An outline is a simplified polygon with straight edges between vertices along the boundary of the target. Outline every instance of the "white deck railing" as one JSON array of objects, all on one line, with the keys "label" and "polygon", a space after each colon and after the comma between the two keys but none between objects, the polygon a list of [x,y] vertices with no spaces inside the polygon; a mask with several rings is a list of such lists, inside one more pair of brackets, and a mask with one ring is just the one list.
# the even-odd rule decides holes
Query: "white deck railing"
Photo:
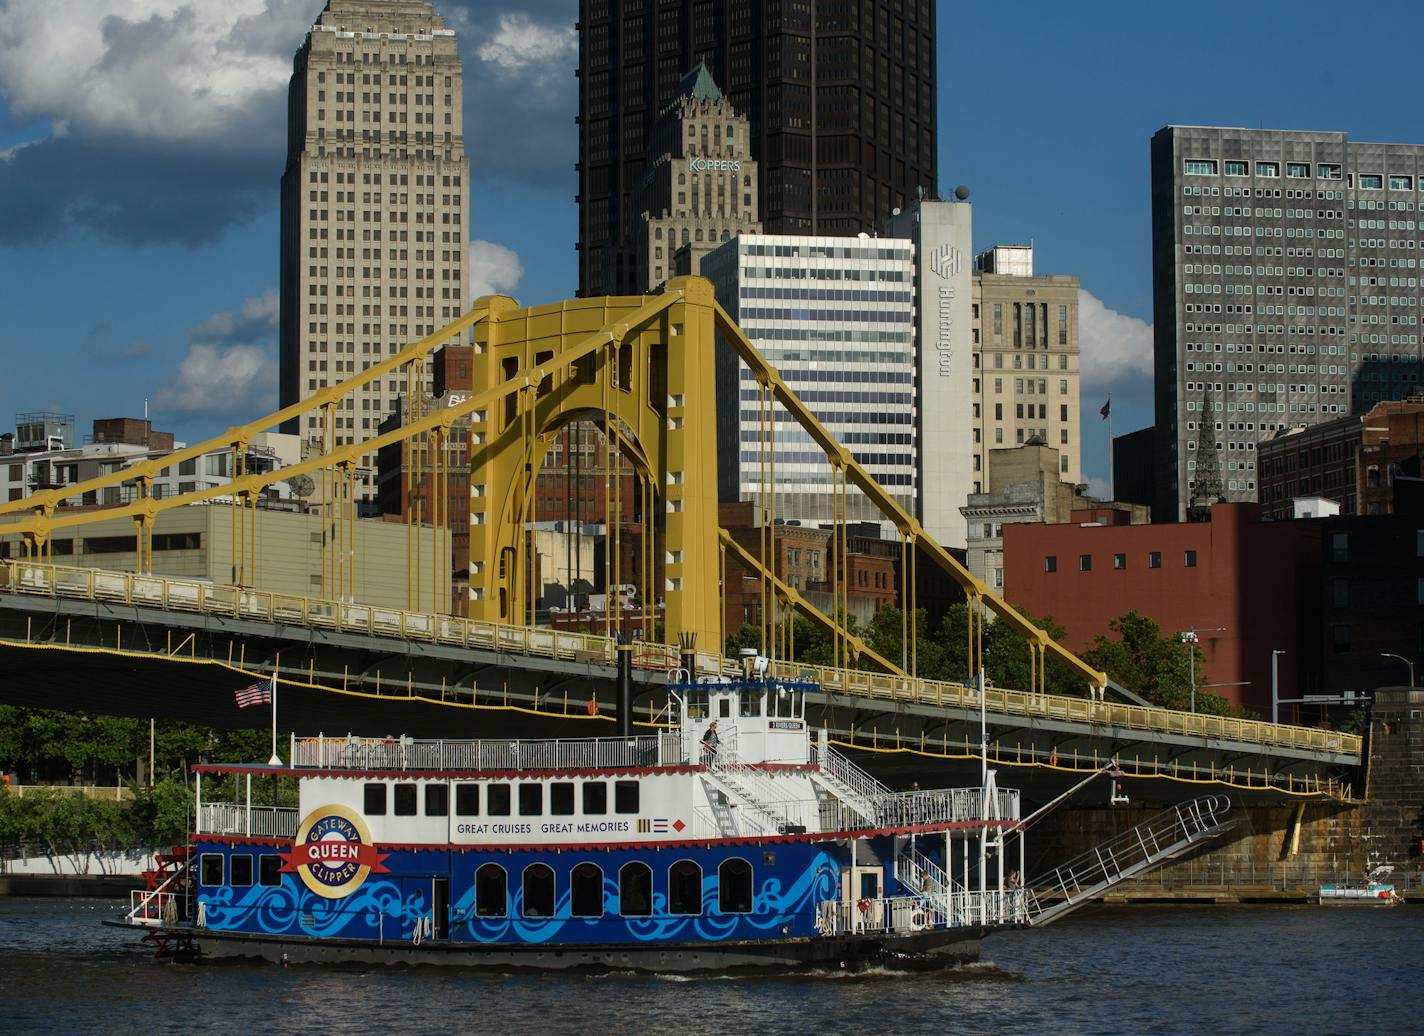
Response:
[{"label": "white deck railing", "polygon": [[1022,890],[991,891],[959,891],[946,895],[886,897],[860,900],[850,903],[832,900],[823,902],[817,919],[818,932],[823,935],[871,933],[907,934],[927,930],[972,927],[1000,927],[1026,924],[1028,915],[1027,898]]},{"label": "white deck railing", "polygon": [[493,770],[558,770],[647,767],[680,765],[685,761],[677,734],[665,733],[616,738],[541,740],[422,740],[407,738],[315,737],[297,738],[293,744],[292,766],[303,769],[478,771]]},{"label": "white deck railing", "polygon": [[296,807],[247,806],[239,803],[204,802],[199,810],[197,833],[289,838],[295,836],[298,827],[299,811]]}]

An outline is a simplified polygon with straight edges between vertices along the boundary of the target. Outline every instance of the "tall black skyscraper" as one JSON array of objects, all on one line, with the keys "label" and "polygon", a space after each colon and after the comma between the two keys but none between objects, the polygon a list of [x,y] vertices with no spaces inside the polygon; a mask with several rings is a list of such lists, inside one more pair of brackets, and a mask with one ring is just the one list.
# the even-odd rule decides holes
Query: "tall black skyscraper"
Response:
[{"label": "tall black skyscraper", "polygon": [[766,233],[847,234],[873,230],[922,188],[933,194],[937,183],[935,57],[935,7],[931,0],[599,0],[580,0],[580,111],[579,115],[580,293],[637,293],[636,264],[631,244],[633,190],[644,173],[648,133],[658,112],[672,99],[682,75],[703,60],[736,109],[751,121],[751,153],[761,168],[759,208]]}]

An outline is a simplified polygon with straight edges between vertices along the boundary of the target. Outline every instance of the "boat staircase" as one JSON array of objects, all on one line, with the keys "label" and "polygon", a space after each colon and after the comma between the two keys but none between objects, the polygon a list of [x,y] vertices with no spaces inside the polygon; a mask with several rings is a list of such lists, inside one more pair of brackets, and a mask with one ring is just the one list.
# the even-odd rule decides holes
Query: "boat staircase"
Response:
[{"label": "boat staircase", "polygon": [[1028,924],[1039,928],[1066,915],[1114,885],[1147,872],[1220,835],[1235,825],[1237,821],[1227,817],[1231,802],[1226,796],[1208,795],[1176,805],[1026,883]]},{"label": "boat staircase", "polygon": [[813,761],[815,765],[809,772],[813,783],[860,817],[865,823],[873,825],[880,823],[881,804],[894,794],[884,785],[824,743],[814,745]]},{"label": "boat staircase", "polygon": [[[728,836],[739,834],[768,834],[787,833],[805,829],[802,821],[795,817],[784,792],[757,767],[741,762],[731,750],[724,748],[714,758],[703,775],[715,793],[708,796],[719,831]],[[739,810],[739,817],[732,817],[731,809]],[[755,827],[755,831],[742,830],[744,826]]]}]

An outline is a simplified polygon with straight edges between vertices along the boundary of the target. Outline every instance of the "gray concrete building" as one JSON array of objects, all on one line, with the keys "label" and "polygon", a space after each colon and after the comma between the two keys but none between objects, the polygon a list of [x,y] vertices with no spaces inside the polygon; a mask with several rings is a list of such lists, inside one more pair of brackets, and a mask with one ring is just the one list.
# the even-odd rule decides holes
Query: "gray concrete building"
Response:
[{"label": "gray concrete building", "polygon": [[1424,236],[1419,207],[1424,203],[1424,145],[1358,143],[1342,132],[1166,126],[1151,139],[1152,185],[1157,521],[1179,519],[1204,511],[1214,499],[1255,501],[1260,483],[1256,445],[1283,427],[1328,421],[1417,390],[1422,376],[1419,323]]},{"label": "gray concrete building", "polygon": [[636,259],[638,290],[655,291],[671,277],[700,273],[702,256],[739,233],[759,233],[757,163],[750,157],[750,122],[733,109],[701,62],[680,83],[677,97],[665,107],[652,127],[646,170],[635,191],[631,249]]},{"label": "gray concrete building", "polygon": [[[462,71],[454,34],[426,0],[330,0],[295,57],[288,97],[288,158],[281,185],[280,400],[283,406],[298,402],[386,358],[459,316],[467,306],[469,166],[463,142]],[[337,445],[370,439],[405,384],[392,376],[369,384],[334,410],[333,437]],[[310,413],[286,424],[282,430],[318,440],[324,436],[320,414]],[[364,455],[361,498],[373,494],[375,456]]]}]

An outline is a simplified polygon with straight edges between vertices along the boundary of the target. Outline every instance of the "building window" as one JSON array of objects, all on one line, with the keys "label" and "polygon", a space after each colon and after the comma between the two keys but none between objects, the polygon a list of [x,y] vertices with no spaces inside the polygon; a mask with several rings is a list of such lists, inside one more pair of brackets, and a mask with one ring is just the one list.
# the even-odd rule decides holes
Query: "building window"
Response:
[{"label": "building window", "polygon": [[681,860],[669,867],[668,882],[668,913],[678,915],[696,915],[702,913],[702,868],[696,863],[689,860]]},{"label": "building window", "polygon": [[1223,165],[1224,174],[1227,176],[1236,176],[1243,177],[1249,175],[1249,163],[1245,161],[1235,160],[1226,160]]},{"label": "building window", "polygon": [[1348,533],[1333,533],[1331,537],[1332,561],[1337,562],[1344,562],[1348,561]]},{"label": "building window", "polygon": [[1184,567],[1191,568],[1197,566],[1197,552],[1194,550],[1186,550],[1184,553]]},{"label": "building window", "polygon": [[1153,551],[1148,553],[1148,565],[1149,569],[1157,569],[1161,568],[1161,553],[1157,551]]},{"label": "building window", "polygon": [[1344,653],[1350,651],[1350,627],[1346,624],[1334,624],[1332,628],[1332,649],[1334,653]]},{"label": "building window", "polygon": [[1349,583],[1347,579],[1341,578],[1332,579],[1332,605],[1337,608],[1345,608],[1349,606]]},{"label": "building window", "polygon": [[750,913],[752,909],[752,895],[753,881],[751,864],[737,857],[723,861],[719,868],[718,910],[722,913]]},{"label": "building window", "polygon": [[507,875],[503,868],[497,864],[487,863],[478,868],[475,876],[476,908],[476,915],[482,917],[503,917],[507,915]]},{"label": "building window", "polygon": [[1057,568],[1057,561],[1056,556],[1049,555],[1044,557],[1044,571],[1048,573],[1056,572]]},{"label": "building window", "polygon": [[570,879],[570,915],[578,917],[600,917],[604,912],[603,872],[597,865],[585,862],[578,865],[573,869]]},{"label": "building window", "polygon": [[1113,568],[1116,570],[1125,570],[1127,566],[1127,561],[1125,553],[1115,553],[1113,556]]},{"label": "building window", "polygon": [[652,892],[652,871],[646,864],[635,862],[624,865],[619,873],[619,910],[623,916],[647,916],[651,914]]},{"label": "building window", "polygon": [[1086,572],[1092,570],[1092,556],[1089,554],[1082,554],[1079,558],[1079,563],[1080,571]]},{"label": "building window", "polygon": [[525,917],[540,918],[552,917],[555,909],[555,879],[553,869],[541,862],[526,867],[523,873],[521,915]]},{"label": "building window", "polygon": [[1184,173],[1188,175],[1217,175],[1217,162],[1213,160],[1187,159],[1184,163]]},{"label": "building window", "polygon": [[1280,174],[1280,166],[1278,162],[1260,161],[1255,163],[1256,177],[1273,178],[1279,178]]},{"label": "building window", "polygon": [[1383,178],[1382,174],[1375,174],[1361,173],[1359,176],[1359,187],[1363,189],[1383,189]]}]

